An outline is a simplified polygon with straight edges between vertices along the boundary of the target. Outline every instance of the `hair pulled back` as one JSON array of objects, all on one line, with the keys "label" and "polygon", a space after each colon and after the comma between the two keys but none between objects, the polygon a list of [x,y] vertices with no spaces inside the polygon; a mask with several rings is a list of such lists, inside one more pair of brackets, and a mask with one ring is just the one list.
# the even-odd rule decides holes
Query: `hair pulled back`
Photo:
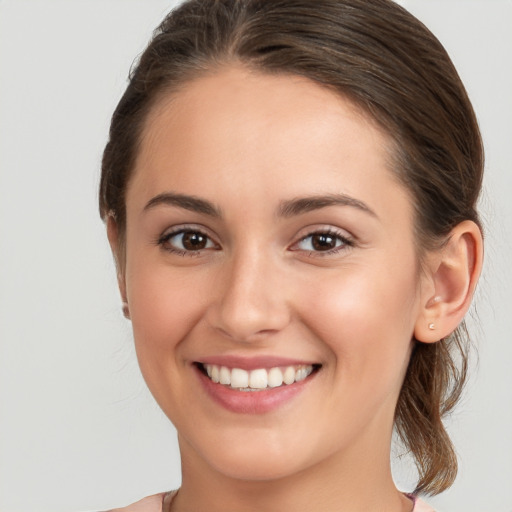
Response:
[{"label": "hair pulled back", "polygon": [[[125,193],[135,163],[146,116],[161,95],[178,89],[194,78],[230,63],[241,63],[260,72],[294,74],[309,78],[349,98],[377,122],[394,142],[394,172],[410,192],[414,202],[416,237],[420,251],[440,245],[459,222],[469,219],[479,223],[476,207],[483,174],[483,148],[476,118],[463,85],[444,48],[428,29],[408,12],[390,0],[189,0],[170,13],[156,30],[150,43],[131,72],[129,84],[112,117],[110,136],[103,155],[99,202],[101,218],[114,215],[122,241],[126,224]],[[416,342],[396,408],[395,427],[401,439],[414,456],[419,473],[417,491],[435,495],[453,484],[457,471],[457,462],[453,447],[442,422],[443,415],[452,410],[460,396],[466,378],[469,342],[463,323],[451,336],[432,345]]]}]

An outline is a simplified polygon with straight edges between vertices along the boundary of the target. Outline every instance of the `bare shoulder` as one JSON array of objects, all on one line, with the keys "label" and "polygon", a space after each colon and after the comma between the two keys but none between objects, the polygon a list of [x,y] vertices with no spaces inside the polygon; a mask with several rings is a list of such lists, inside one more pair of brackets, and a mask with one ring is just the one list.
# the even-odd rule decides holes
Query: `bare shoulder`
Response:
[{"label": "bare shoulder", "polygon": [[165,493],[162,493],[150,496],[149,496],[138,501],[137,502],[125,507],[113,509],[107,512],[162,512],[162,506]]}]

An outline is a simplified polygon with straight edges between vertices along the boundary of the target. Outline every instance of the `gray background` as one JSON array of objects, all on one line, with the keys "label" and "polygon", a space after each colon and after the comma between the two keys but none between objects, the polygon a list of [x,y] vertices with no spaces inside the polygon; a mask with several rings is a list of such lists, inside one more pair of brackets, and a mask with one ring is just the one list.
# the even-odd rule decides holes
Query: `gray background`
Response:
[{"label": "gray background", "polygon": [[[180,477],[175,431],[154,403],[141,378],[136,364],[129,326],[121,315],[114,270],[103,229],[95,208],[101,150],[106,140],[109,117],[123,90],[129,66],[173,2],[154,0],[0,0],[0,511],[5,512],[49,512],[94,510],[126,504],[150,493],[177,487]],[[512,466],[512,257],[512,173],[510,169],[512,140],[512,1],[505,0],[406,0],[401,2],[429,26],[447,47],[468,89],[479,118],[487,150],[487,173],[481,205],[486,226],[486,267],[477,296],[478,322],[473,327],[479,353],[463,403],[448,423],[460,457],[460,473],[454,488],[430,502],[446,512],[511,512]],[[407,459],[396,465],[397,480],[405,489],[414,476]]]}]

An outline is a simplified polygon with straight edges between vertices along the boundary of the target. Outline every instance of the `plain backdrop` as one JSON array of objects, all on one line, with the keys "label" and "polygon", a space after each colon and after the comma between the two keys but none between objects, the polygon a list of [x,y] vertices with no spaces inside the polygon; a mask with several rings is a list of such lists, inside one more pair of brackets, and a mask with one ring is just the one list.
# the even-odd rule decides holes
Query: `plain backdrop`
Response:
[{"label": "plain backdrop", "polygon": [[[180,471],[175,432],[146,389],[136,364],[129,323],[122,317],[114,270],[96,203],[100,160],[108,129],[109,118],[125,86],[130,65],[146,44],[153,29],[174,3],[158,0],[0,0],[0,511],[5,512],[75,512],[121,506],[148,494],[180,486]],[[487,153],[485,189],[481,204],[486,230],[486,267],[477,296],[478,322],[471,322],[480,358],[473,358],[472,376],[463,401],[448,423],[460,457],[460,474],[453,488],[430,502],[445,512],[511,512],[512,466],[512,207],[512,1],[505,0],[405,0],[401,2],[430,27],[448,49],[472,98],[481,125]],[[414,475],[407,459],[395,464],[397,482],[406,490]]]}]

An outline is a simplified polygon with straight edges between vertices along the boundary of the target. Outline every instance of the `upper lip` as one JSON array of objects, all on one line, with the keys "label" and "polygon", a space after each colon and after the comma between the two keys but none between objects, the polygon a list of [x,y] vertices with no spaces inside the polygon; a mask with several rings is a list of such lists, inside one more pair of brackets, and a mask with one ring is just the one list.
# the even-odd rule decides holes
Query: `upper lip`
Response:
[{"label": "upper lip", "polygon": [[230,368],[238,368],[246,370],[251,370],[265,368],[281,367],[307,365],[313,365],[318,366],[317,362],[308,360],[304,360],[274,356],[265,356],[245,357],[233,355],[220,355],[207,357],[197,360],[196,362],[204,365],[208,364],[220,366],[224,366]]}]

